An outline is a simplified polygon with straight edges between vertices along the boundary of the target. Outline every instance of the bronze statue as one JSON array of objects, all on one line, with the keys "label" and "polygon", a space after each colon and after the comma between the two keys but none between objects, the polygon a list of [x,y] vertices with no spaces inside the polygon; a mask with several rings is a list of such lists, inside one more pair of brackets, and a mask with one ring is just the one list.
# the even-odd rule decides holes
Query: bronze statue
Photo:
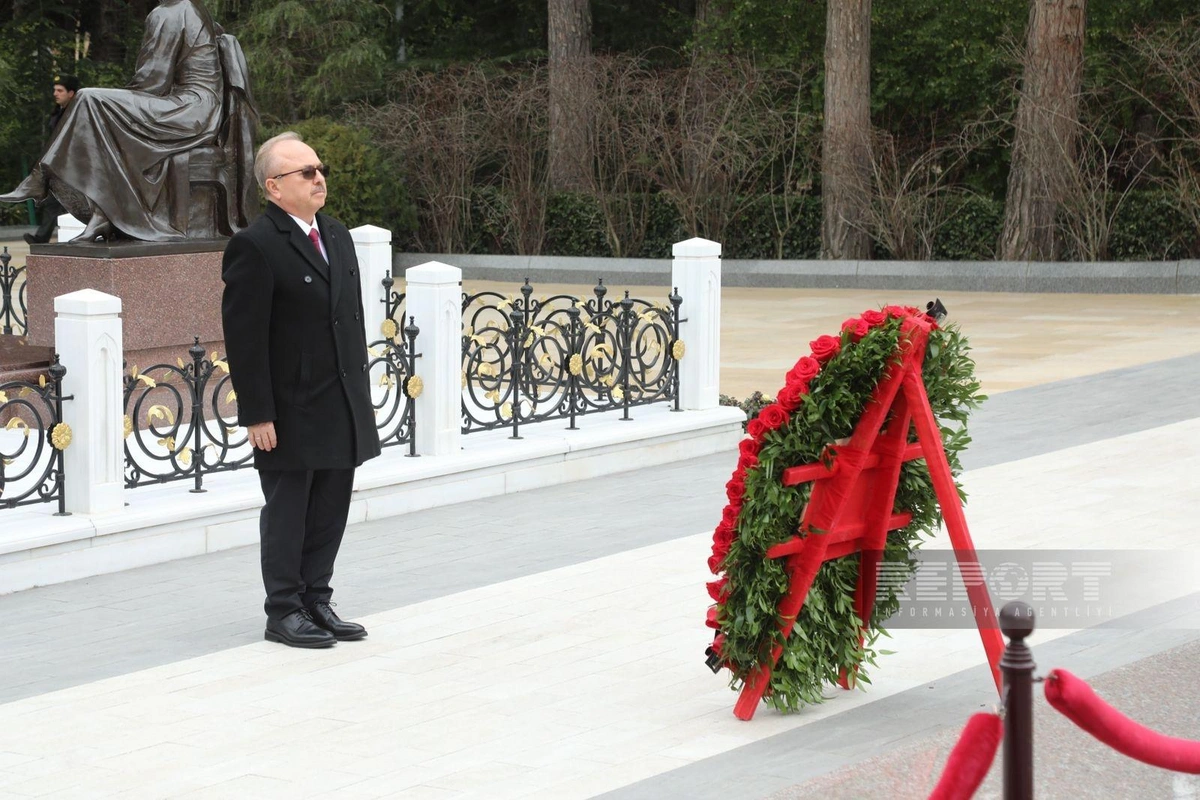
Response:
[{"label": "bronze statue", "polygon": [[42,201],[51,193],[72,214],[88,225],[73,242],[90,242],[122,235],[145,241],[176,241],[229,235],[246,226],[257,206],[252,169],[255,114],[244,57],[237,41],[213,22],[202,0],[164,0],[149,14],[134,77],[126,89],[81,89],[30,176],[0,202]]}]

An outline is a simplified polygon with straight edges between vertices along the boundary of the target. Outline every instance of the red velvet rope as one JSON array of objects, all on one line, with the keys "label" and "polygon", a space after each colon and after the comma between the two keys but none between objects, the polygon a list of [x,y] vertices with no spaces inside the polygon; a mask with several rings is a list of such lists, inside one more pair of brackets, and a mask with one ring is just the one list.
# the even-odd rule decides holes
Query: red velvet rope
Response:
[{"label": "red velvet rope", "polygon": [[1092,736],[1114,749],[1141,762],[1172,771],[1200,774],[1200,742],[1166,736],[1141,725],[1122,714],[1099,697],[1085,681],[1064,670],[1056,669],[1050,672],[1045,682],[1045,696],[1050,705]]},{"label": "red velvet rope", "polygon": [[929,796],[929,800],[970,800],[986,776],[994,759],[1003,735],[1003,723],[999,716],[993,713],[977,713],[969,719],[948,758],[938,783]]}]

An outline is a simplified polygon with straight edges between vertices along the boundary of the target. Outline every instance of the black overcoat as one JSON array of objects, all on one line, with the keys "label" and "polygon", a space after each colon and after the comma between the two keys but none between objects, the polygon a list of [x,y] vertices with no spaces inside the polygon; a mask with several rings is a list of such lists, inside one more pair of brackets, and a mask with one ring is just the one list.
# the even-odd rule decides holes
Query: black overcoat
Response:
[{"label": "black overcoat", "polygon": [[229,373],[237,396],[239,425],[245,426],[273,420],[279,445],[270,452],[255,450],[255,466],[260,469],[284,470],[352,468],[381,453],[370,393],[367,350],[358,264],[349,230],[333,218],[317,213],[316,222],[330,260],[328,265],[288,214],[272,203],[250,226],[233,236],[224,253],[222,315]]}]

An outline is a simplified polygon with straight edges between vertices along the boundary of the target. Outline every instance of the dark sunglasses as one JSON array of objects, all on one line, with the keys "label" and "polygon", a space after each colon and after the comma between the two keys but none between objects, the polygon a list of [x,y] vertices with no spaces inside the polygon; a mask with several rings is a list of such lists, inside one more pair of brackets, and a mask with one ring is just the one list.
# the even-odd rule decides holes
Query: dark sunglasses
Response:
[{"label": "dark sunglasses", "polygon": [[320,164],[315,166],[309,165],[299,169],[273,176],[270,177],[276,180],[294,174],[300,174],[303,179],[307,181],[313,180],[319,171],[326,179],[330,173],[330,167],[324,164]]}]

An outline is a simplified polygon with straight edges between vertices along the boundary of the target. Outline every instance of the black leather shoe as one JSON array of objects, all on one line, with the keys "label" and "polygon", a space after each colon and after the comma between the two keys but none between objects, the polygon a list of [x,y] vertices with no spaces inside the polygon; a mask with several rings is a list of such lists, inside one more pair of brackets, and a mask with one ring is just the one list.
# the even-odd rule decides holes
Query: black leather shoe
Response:
[{"label": "black leather shoe", "polygon": [[268,619],[264,636],[265,640],[301,648],[324,648],[331,647],[337,642],[332,634],[315,624],[312,616],[307,609],[300,609],[279,620]]},{"label": "black leather shoe", "polygon": [[321,628],[330,633],[339,641],[349,641],[361,639],[367,636],[366,628],[359,624],[341,620],[333,610],[330,601],[319,601],[309,609],[314,623]]}]

